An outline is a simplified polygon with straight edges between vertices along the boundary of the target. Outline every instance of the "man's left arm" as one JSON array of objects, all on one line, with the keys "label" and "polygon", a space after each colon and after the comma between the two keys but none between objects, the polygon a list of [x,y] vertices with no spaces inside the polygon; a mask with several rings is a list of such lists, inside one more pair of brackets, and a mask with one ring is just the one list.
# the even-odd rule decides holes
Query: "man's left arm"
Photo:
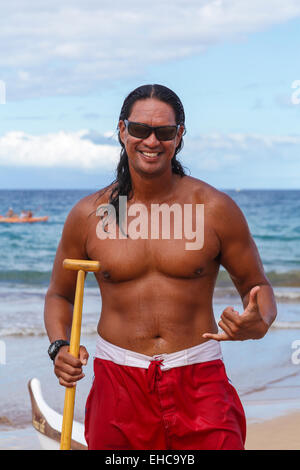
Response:
[{"label": "man's left arm", "polygon": [[220,256],[220,262],[228,272],[242,299],[244,311],[240,313],[228,306],[222,313],[219,326],[223,331],[218,334],[204,333],[204,337],[209,339],[224,340],[235,340],[258,339],[264,336],[275,319],[277,314],[276,303],[272,287],[264,272],[263,266],[256,246],[249,229],[248,225],[242,212],[232,199],[224,194],[222,201],[218,208],[216,220],[216,232],[219,238],[221,247]]}]

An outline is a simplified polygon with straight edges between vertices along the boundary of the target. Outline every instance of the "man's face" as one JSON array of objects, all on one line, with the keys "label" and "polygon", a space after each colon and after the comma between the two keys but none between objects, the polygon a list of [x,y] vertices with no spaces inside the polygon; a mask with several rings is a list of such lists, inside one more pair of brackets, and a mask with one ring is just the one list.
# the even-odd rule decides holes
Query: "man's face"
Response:
[{"label": "man's face", "polygon": [[[149,175],[158,175],[171,168],[171,160],[180,141],[184,128],[180,127],[176,136],[173,140],[167,141],[159,141],[154,132],[146,139],[140,139],[130,135],[123,121],[119,121],[120,137],[125,146],[128,157],[130,169],[140,174]],[[154,98],[149,98],[136,101],[132,108],[128,121],[136,122],[146,124],[150,126],[159,126],[176,125],[174,110],[170,105]]]}]

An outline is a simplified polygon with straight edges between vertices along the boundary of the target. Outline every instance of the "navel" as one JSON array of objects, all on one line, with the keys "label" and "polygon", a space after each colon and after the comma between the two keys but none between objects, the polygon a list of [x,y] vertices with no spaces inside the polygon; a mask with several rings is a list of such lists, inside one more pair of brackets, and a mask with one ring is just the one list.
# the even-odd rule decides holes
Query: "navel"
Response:
[{"label": "navel", "polygon": [[111,276],[109,272],[107,271],[103,271],[102,274],[103,278],[107,280],[111,278]]},{"label": "navel", "polygon": [[201,275],[203,272],[203,268],[197,268],[194,272],[194,274],[199,275]]}]

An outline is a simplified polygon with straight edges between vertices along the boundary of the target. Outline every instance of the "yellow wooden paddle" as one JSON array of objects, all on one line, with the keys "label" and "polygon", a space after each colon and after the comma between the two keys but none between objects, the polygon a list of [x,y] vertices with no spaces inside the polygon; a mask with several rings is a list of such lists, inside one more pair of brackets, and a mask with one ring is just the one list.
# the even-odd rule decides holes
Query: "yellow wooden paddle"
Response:
[{"label": "yellow wooden paddle", "polygon": [[[70,343],[69,353],[77,358],[79,357],[80,339],[81,332],[82,312],[85,274],[87,272],[98,272],[100,269],[100,263],[97,261],[83,260],[65,259],[63,263],[64,268],[78,271],[75,295]],[[63,418],[60,449],[63,450],[70,450],[71,446],[71,441],[73,422],[75,398],[76,386],[70,388],[66,387],[65,396]]]}]

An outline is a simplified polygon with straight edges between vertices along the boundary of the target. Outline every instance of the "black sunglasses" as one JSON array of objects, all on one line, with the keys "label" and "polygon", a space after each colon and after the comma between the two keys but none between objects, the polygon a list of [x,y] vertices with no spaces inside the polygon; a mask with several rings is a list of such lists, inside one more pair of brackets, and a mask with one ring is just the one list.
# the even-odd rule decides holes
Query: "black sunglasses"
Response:
[{"label": "black sunglasses", "polygon": [[145,139],[149,137],[152,133],[154,131],[156,138],[160,141],[168,141],[174,139],[179,129],[180,125],[163,126],[158,126],[154,127],[141,123],[124,120],[126,126],[130,135],[136,138]]}]

